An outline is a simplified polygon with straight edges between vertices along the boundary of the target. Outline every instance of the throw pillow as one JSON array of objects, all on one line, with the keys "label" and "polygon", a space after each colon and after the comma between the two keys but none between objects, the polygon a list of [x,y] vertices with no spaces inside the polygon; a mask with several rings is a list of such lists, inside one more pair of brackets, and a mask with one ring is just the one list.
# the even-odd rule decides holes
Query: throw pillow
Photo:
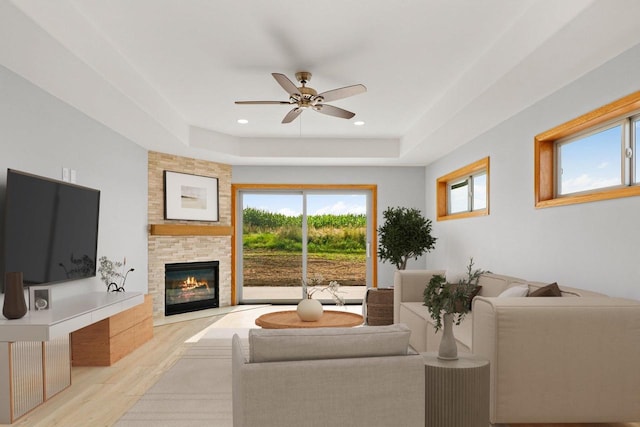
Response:
[{"label": "throw pillow", "polygon": [[508,288],[498,295],[499,299],[501,297],[526,297],[528,293],[529,287],[528,289],[528,285],[518,285]]},{"label": "throw pillow", "polygon": [[[479,292],[482,288],[482,286],[476,286],[472,292],[471,293],[467,302],[467,307],[469,311],[471,311],[473,298],[477,296]],[[456,305],[455,310],[456,312],[460,313],[463,311],[461,307],[462,307],[462,303],[460,301],[456,301]],[[448,285],[449,287],[451,292],[455,292],[455,290],[457,286],[457,284],[450,284]]]},{"label": "throw pillow", "polygon": [[482,288],[482,286],[476,286],[471,295],[470,296],[468,303],[468,308],[470,312],[472,308],[472,303],[474,298],[476,297]]},{"label": "throw pillow", "polygon": [[561,297],[562,294],[556,282],[550,284],[540,288],[532,292],[527,296],[531,297]]}]

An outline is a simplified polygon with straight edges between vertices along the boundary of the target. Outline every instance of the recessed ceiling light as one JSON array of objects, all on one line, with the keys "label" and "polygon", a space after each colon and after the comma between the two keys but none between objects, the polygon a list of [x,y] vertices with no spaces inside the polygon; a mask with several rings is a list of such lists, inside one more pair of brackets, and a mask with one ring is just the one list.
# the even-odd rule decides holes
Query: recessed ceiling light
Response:
[{"label": "recessed ceiling light", "polygon": [[249,121],[246,119],[239,119],[238,118],[237,123],[242,124],[247,124]]},{"label": "recessed ceiling light", "polygon": [[357,121],[353,123],[355,124],[353,125],[358,126],[362,126],[366,123],[363,121]]}]

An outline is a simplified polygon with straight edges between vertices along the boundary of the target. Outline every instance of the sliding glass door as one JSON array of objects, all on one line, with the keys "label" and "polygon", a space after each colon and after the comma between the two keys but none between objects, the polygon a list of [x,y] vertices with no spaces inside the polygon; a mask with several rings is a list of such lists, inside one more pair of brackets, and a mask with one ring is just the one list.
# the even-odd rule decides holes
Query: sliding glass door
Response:
[{"label": "sliding glass door", "polygon": [[[238,229],[237,244],[237,300],[243,303],[294,303],[302,298],[302,280],[322,280],[322,285],[328,285],[330,281],[337,281],[341,286],[342,296],[349,302],[361,302],[367,287],[372,285],[373,267],[370,248],[373,237],[373,226],[369,219],[372,211],[372,191],[335,189],[318,190],[308,189],[266,190],[240,190],[237,196]],[[328,292],[314,294],[315,298],[331,304],[332,298]]]},{"label": "sliding glass door", "polygon": [[302,219],[303,198],[301,193],[242,193],[241,204],[242,244],[239,248],[241,263],[242,300],[261,301],[273,301],[288,300],[298,296],[303,272]]}]

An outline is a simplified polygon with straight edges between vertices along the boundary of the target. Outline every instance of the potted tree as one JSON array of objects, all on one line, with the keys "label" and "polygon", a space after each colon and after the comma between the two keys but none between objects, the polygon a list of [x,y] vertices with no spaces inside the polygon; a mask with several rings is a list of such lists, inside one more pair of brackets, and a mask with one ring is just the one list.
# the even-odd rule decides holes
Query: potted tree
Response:
[{"label": "potted tree", "polygon": [[473,258],[470,258],[466,277],[461,279],[455,284],[448,283],[442,275],[434,275],[429,282],[423,293],[424,303],[434,321],[435,332],[443,328],[443,335],[440,344],[438,358],[448,360],[457,360],[457,347],[453,333],[453,322],[458,326],[471,308],[471,302],[480,290],[478,284],[479,276],[486,272],[479,269],[473,270]]},{"label": "potted tree", "polygon": [[378,254],[379,259],[384,262],[388,261],[400,270],[405,270],[408,259],[415,259],[434,248],[437,238],[431,236],[431,220],[424,218],[418,208],[390,207],[383,212],[384,224],[378,228],[378,235],[379,239]]}]

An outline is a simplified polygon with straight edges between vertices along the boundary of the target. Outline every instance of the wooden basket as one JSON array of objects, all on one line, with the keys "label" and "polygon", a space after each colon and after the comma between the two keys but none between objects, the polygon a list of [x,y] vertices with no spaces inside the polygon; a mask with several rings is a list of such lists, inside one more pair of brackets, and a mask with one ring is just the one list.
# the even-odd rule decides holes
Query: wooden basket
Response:
[{"label": "wooden basket", "polygon": [[385,288],[383,289],[369,289],[366,295],[367,315],[366,324],[373,326],[388,325],[393,324],[393,289]]}]

